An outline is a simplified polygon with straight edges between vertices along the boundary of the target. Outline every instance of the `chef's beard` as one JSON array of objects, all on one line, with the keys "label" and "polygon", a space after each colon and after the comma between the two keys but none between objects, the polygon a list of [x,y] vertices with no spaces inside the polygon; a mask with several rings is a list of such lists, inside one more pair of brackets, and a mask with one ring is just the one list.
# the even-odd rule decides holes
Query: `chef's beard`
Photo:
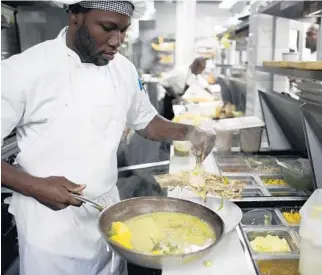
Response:
[{"label": "chef's beard", "polygon": [[109,62],[110,61],[103,56],[103,52],[99,52],[97,51],[94,39],[90,36],[88,29],[85,25],[84,22],[79,29],[76,32],[74,43],[74,48],[75,52],[79,55],[80,58],[83,63],[92,63],[96,65],[97,66],[104,66],[108,64]]}]

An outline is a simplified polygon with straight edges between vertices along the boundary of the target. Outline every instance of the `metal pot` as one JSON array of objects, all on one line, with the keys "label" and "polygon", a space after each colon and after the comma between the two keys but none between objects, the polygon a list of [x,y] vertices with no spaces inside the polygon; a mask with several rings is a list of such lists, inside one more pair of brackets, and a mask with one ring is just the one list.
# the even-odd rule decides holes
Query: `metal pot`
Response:
[{"label": "metal pot", "polygon": [[[198,260],[211,251],[220,240],[224,232],[224,222],[215,212],[199,204],[193,202],[175,198],[157,197],[141,197],[133,198],[121,201],[105,208],[89,199],[82,196],[74,195],[77,199],[90,204],[99,210],[101,213],[98,220],[98,227],[103,237],[113,251],[129,262],[144,267],[158,269],[176,267],[190,263]],[[154,255],[142,253],[128,249],[111,240],[108,235],[112,222],[120,221],[123,222],[131,218],[143,214],[162,212],[177,212],[184,213],[198,217],[208,223],[212,228],[216,235],[216,240],[207,247],[196,252],[179,255]]]}]

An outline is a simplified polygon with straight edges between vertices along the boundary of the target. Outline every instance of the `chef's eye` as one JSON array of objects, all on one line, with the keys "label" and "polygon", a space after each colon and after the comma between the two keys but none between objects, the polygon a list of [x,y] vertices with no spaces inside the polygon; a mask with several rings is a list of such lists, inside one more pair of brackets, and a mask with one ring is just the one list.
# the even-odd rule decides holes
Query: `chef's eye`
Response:
[{"label": "chef's eye", "polygon": [[121,33],[125,33],[128,29],[128,27],[127,27],[120,29],[120,31]]},{"label": "chef's eye", "polygon": [[102,26],[103,30],[107,32],[109,32],[115,29],[114,27],[110,27]]}]

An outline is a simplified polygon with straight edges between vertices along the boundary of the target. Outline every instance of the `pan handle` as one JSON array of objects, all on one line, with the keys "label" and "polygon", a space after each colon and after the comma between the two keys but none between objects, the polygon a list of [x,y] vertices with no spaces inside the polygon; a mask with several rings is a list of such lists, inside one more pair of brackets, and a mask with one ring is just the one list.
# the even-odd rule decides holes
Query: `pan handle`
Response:
[{"label": "pan handle", "polygon": [[87,197],[73,193],[71,193],[72,196],[77,199],[83,202],[84,203],[86,203],[97,209],[98,211],[102,212],[104,209],[105,208],[101,205],[95,202]]}]

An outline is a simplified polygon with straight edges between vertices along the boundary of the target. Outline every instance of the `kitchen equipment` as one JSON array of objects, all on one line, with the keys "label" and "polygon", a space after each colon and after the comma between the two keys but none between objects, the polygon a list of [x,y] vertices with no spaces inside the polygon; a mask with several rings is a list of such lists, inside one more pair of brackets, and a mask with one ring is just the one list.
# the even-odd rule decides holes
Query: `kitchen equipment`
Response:
[{"label": "kitchen equipment", "polygon": [[283,169],[283,177],[286,183],[292,187],[300,190],[311,187],[313,182],[313,177],[311,168],[309,160],[301,158],[295,160],[294,159],[281,161],[277,160],[277,164],[279,164]]},{"label": "kitchen equipment", "polygon": [[[211,251],[218,243],[221,239],[225,229],[224,223],[220,216],[208,208],[193,202],[174,198],[156,197],[140,197],[124,200],[109,206],[103,210],[104,207],[82,196],[73,194],[74,197],[84,202],[88,203],[100,211],[102,211],[98,219],[98,226],[101,233],[111,249],[129,262],[143,267],[161,269],[165,267],[169,268],[187,264],[198,260]],[[179,255],[154,255],[139,253],[135,251],[127,249],[115,242],[110,240],[108,236],[108,231],[110,230],[112,222],[120,221],[123,222],[131,218],[142,214],[146,214],[160,211],[171,212],[178,212],[196,216],[209,224],[215,232],[216,236],[216,240],[209,246],[196,252]]]},{"label": "kitchen equipment", "polygon": [[242,223],[243,225],[254,226],[268,226],[272,225],[272,222],[273,216],[271,212],[267,210],[263,209],[257,209],[249,211],[243,214]]},{"label": "kitchen equipment", "polygon": [[287,52],[282,54],[283,60],[284,61],[299,61],[299,53],[297,52]]},{"label": "kitchen equipment", "polygon": [[263,128],[261,127],[252,127],[254,128],[243,129],[241,130],[240,135],[240,151],[250,153],[254,152],[258,152],[260,148],[262,135]]},{"label": "kitchen equipment", "polygon": [[216,137],[215,146],[216,147],[218,152],[230,152],[232,147],[233,137],[233,133],[235,133],[231,130],[226,130],[226,128],[220,124],[215,122],[214,127],[216,133]]},{"label": "kitchen equipment", "polygon": [[322,189],[318,189],[314,191],[314,192],[301,209],[300,211],[301,217],[301,224],[299,233],[301,241],[300,261],[300,265],[299,270],[302,275],[313,275],[320,274],[322,269],[322,240],[321,236],[322,220]]}]

